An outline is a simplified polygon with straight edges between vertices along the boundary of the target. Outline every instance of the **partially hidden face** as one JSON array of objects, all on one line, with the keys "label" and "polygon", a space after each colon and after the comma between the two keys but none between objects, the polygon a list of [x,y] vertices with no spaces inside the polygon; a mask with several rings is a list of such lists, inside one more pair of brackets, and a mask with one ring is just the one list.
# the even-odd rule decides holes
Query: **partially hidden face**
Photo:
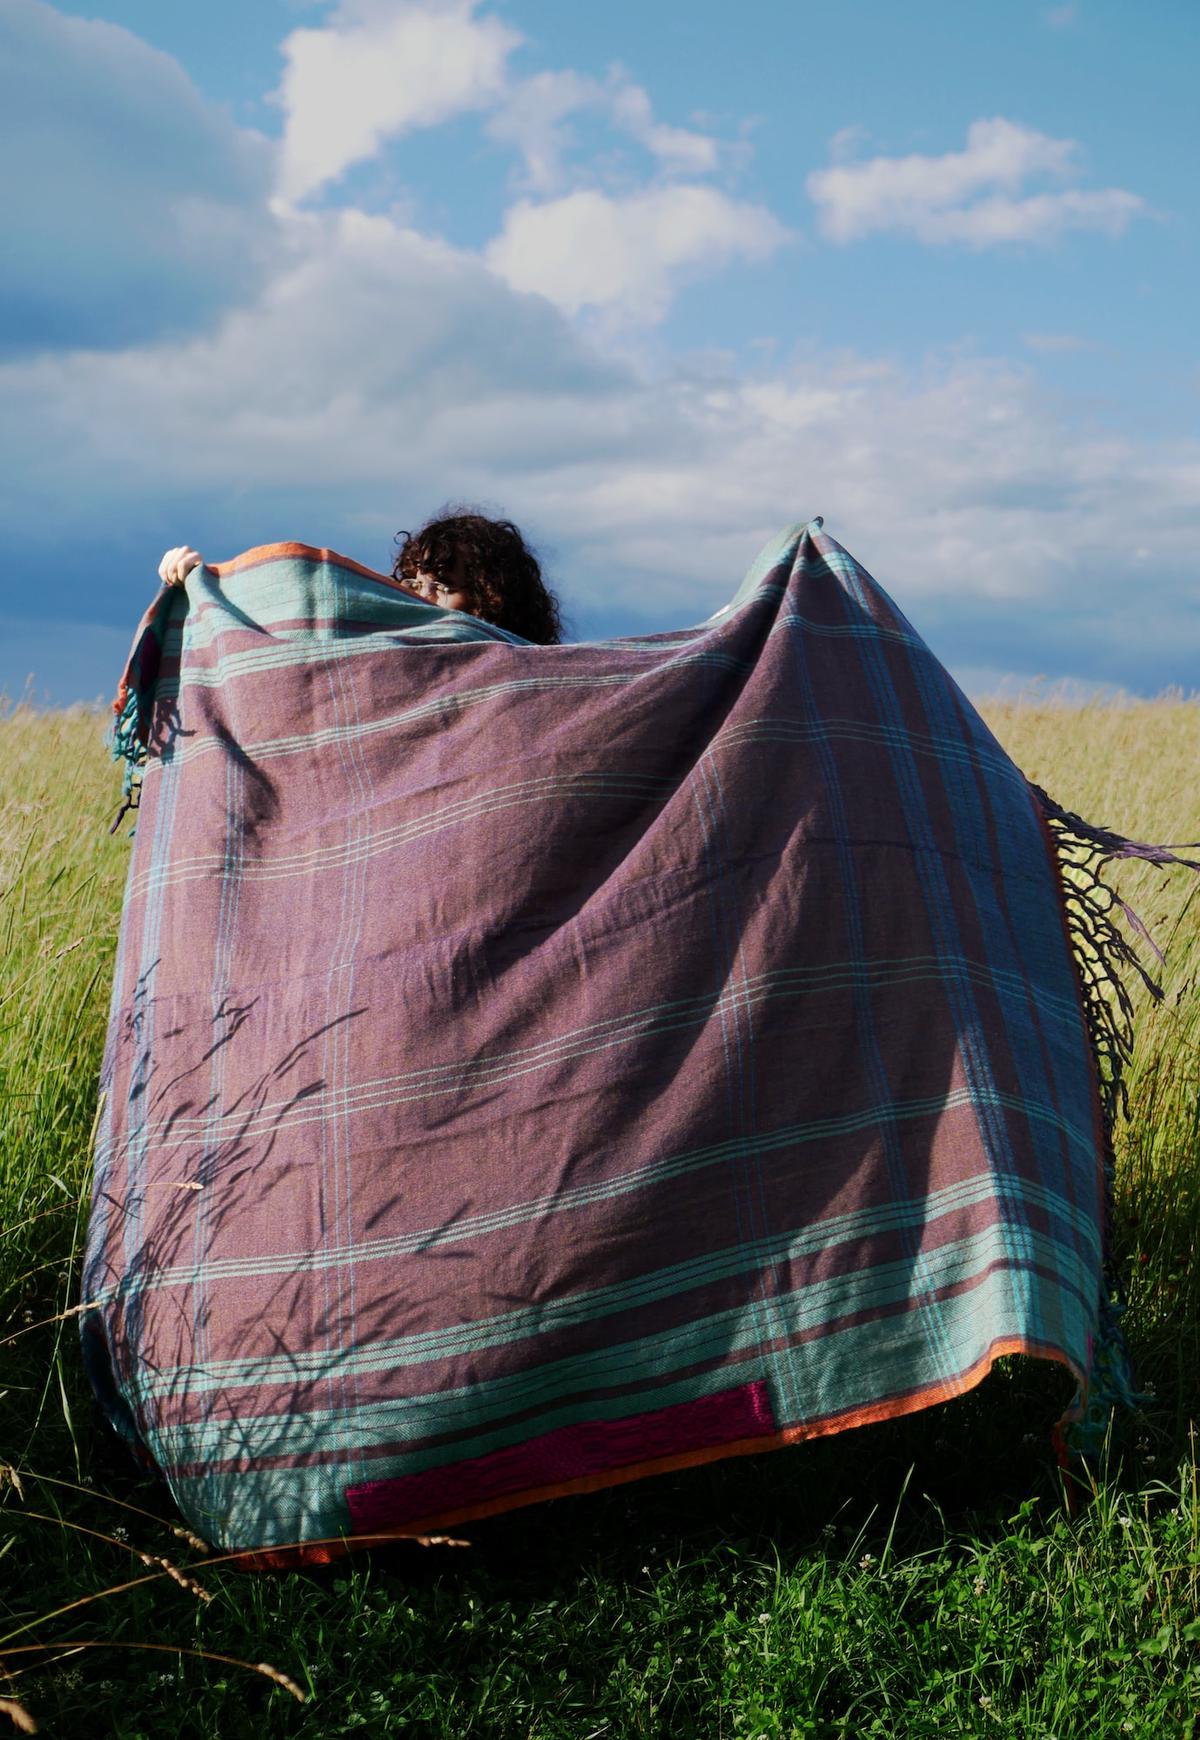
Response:
[{"label": "partially hidden face", "polygon": [[456,567],[441,579],[423,570],[404,578],[404,585],[427,601],[443,608],[474,614],[476,609],[474,593],[464,585],[460,568]]}]

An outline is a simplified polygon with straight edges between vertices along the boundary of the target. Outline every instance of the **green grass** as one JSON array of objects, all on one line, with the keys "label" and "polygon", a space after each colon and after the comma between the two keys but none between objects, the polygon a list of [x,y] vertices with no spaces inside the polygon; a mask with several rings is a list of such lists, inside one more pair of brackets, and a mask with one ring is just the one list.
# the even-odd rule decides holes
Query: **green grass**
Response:
[{"label": "green grass", "polygon": [[[96,1420],[79,1364],[74,1317],[95,1093],[128,842],[107,835],[119,785],[98,749],[98,715],[15,712],[0,722],[0,937],[0,1460],[18,1471],[0,1493],[0,1653],[13,1679],[0,1687],[54,1736],[273,1736],[400,1735],[453,1737],[995,1735],[1041,1737],[1191,1734],[1200,1704],[1200,1520],[1193,1421],[1200,1417],[1200,1029],[1200,903],[1189,878],[1131,865],[1120,886],[1170,947],[1161,1008],[1139,996],[1139,1041],[1119,1159],[1115,1242],[1130,1291],[1129,1336],[1154,1406],[1119,1427],[1090,1501],[1068,1517],[1047,1437],[1067,1386],[1057,1370],[1015,1360],[949,1407],[765,1457],[744,1459],[469,1525],[469,1548],[398,1546],[323,1573],[256,1577],[215,1565],[173,1532],[170,1507]],[[1067,805],[1146,839],[1200,838],[1193,772],[1200,761],[1200,706],[1162,703],[1134,708],[993,708],[990,721],[1022,766]],[[301,1687],[305,1703],[261,1673],[211,1657],[270,1664]],[[202,1586],[208,1600],[141,1555],[163,1556]]]}]

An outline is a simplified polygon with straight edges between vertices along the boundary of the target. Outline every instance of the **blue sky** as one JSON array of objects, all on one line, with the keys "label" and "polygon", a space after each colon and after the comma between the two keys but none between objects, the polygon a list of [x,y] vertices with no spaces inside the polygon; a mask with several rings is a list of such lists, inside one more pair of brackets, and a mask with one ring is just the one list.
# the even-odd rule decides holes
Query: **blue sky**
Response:
[{"label": "blue sky", "polygon": [[216,560],[254,543],[297,537],[386,568],[393,534],[453,498],[509,512],[541,547],[579,635],[648,631],[698,621],[730,596],[760,544],[783,524],[815,514],[874,574],[974,693],[1040,676],[1146,692],[1199,686],[1200,361],[1196,348],[1195,70],[1200,61],[1200,11],[1181,0],[1146,11],[1124,3],[1026,4],[683,0],[581,7],[550,0],[211,0],[202,10],[131,0],[79,6],[8,0],[0,20],[9,244],[0,276],[0,519],[0,688],[64,702],[109,691],[164,547],[187,540]]}]

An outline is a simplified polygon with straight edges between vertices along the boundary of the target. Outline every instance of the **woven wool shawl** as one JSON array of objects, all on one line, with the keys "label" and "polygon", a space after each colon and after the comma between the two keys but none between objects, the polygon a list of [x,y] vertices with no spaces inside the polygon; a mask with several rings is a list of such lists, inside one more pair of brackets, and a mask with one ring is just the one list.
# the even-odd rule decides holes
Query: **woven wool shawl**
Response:
[{"label": "woven wool shawl", "polygon": [[421,601],[339,555],[294,544],[260,548],[163,593],[144,620],[120,697],[120,730],[144,759],[111,1009],[83,1297],[85,1362],[112,1421],[161,1471],[190,1523],[230,1549],[417,1530],[723,1456],[768,1449],[937,1403],[978,1382],[998,1355],[1021,1352],[1063,1363],[1085,1385],[1103,1305],[1104,1124],[1054,847],[1037,794],[890,598],[816,522],[792,528],[763,552],[731,604],[696,629],[606,642],[541,647]]}]

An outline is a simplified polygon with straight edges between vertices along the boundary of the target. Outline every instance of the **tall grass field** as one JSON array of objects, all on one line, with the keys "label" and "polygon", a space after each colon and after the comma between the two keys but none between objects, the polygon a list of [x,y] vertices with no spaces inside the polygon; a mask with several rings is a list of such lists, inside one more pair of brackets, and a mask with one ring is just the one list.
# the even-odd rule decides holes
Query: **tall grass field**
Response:
[{"label": "tall grass field", "polygon": [[[1113,875],[1166,952],[1161,1005],[1136,986],[1137,1033],[1128,1118],[1119,1133],[1114,1245],[1130,1302],[1125,1323],[1147,1407],[1118,1420],[1098,1465],[1065,1479],[1048,1438],[1071,1384],[1058,1369],[1012,1360],[960,1401],[890,1424],[466,1525],[467,1546],[398,1544],[320,1572],[261,1575],[235,1570],[183,1535],[163,1489],[136,1469],[94,1411],[78,1353],[76,1315],[98,1073],[128,846],[128,820],[110,837],[120,782],[102,747],[100,713],[14,708],[0,718],[0,1656],[0,1729],[76,1737],[472,1736],[561,1740],[638,1737],[1020,1736],[1020,1740],[1191,1735],[1200,1728],[1200,1514],[1195,1423],[1200,1417],[1200,876],[1133,863]],[[1200,702],[1167,700],[1072,707],[1029,701],[988,707],[989,722],[1019,765],[1067,807],[1143,841],[1200,840]]]}]

